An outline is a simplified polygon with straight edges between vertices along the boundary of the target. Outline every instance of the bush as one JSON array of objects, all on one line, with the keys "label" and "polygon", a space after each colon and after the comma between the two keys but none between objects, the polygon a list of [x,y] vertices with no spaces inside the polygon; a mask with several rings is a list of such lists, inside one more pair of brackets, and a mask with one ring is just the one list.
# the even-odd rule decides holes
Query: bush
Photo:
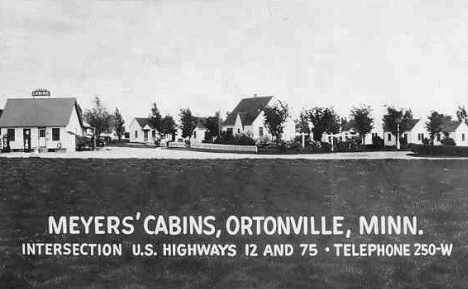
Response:
[{"label": "bush", "polygon": [[264,136],[264,137],[258,139],[256,142],[257,147],[267,147],[271,146],[271,141],[269,137],[268,136]]},{"label": "bush", "polygon": [[330,143],[326,142],[322,142],[321,145],[321,151],[324,152],[331,152],[332,148],[332,145]]},{"label": "bush", "polygon": [[408,149],[408,143],[407,138],[401,137],[399,138],[400,148],[401,149]]},{"label": "bush", "polygon": [[382,149],[384,146],[384,141],[381,137],[377,136],[372,138],[372,145],[373,149]]},{"label": "bush", "polygon": [[230,133],[222,132],[220,136],[216,139],[215,143],[218,144],[222,144],[243,145],[255,145],[256,141],[250,136],[246,134],[238,134],[234,136]]},{"label": "bush", "polygon": [[340,142],[339,141],[336,145],[336,151],[341,152],[346,152],[359,151],[360,149],[360,147],[359,142],[351,140],[350,141]]},{"label": "bush", "polygon": [[235,138],[234,138],[233,134],[223,131],[218,137],[215,141],[216,144],[226,144],[235,142]]},{"label": "bush", "polygon": [[447,137],[441,140],[442,145],[452,146],[456,146],[455,140],[453,138]]},{"label": "bush", "polygon": [[468,147],[463,147],[447,145],[438,146],[422,145],[415,145],[412,147],[412,151],[417,155],[428,156],[451,156],[468,157]]},{"label": "bush", "polygon": [[256,143],[256,141],[250,136],[246,134],[237,134],[235,137],[235,144],[240,145],[255,145]]},{"label": "bush", "polygon": [[258,146],[258,153],[261,154],[303,154],[320,153],[331,152],[331,144],[327,143],[320,143],[322,142],[312,140],[306,143],[304,148],[302,148],[301,144],[296,141],[282,141],[277,144],[273,144],[268,147],[263,146],[263,147]]}]

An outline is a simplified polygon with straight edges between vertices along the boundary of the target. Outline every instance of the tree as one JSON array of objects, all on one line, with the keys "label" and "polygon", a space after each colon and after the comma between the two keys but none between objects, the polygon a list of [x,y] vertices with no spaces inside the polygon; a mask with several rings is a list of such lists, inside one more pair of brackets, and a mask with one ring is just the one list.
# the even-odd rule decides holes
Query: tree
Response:
[{"label": "tree", "polygon": [[435,136],[441,132],[442,132],[442,126],[445,121],[449,121],[451,120],[451,116],[446,115],[438,113],[437,111],[432,111],[426,123],[426,128],[429,133],[430,137],[430,141],[431,145],[434,145],[434,140]]},{"label": "tree", "polygon": [[468,115],[466,110],[464,106],[459,106],[456,114],[459,121],[463,121],[468,124]]},{"label": "tree", "polygon": [[303,133],[307,134],[307,137],[309,137],[311,132],[310,125],[310,121],[308,116],[307,111],[303,110],[295,121],[295,128],[297,133]]},{"label": "tree", "polygon": [[92,109],[85,111],[84,116],[85,121],[92,127],[95,129],[95,134],[98,139],[102,133],[106,133],[110,132],[112,125],[112,117],[104,106],[103,106],[99,97],[95,96]]},{"label": "tree", "polygon": [[168,115],[166,115],[161,121],[161,134],[164,136],[168,135],[172,135],[173,140],[176,132],[176,124],[172,116]]},{"label": "tree", "polygon": [[180,116],[181,123],[180,127],[182,131],[182,137],[184,138],[188,137],[191,138],[193,132],[196,126],[196,119],[192,114],[190,110],[191,109],[181,109],[180,112],[179,116]]},{"label": "tree", "polygon": [[213,116],[207,117],[204,124],[207,129],[207,131],[205,134],[205,140],[212,142],[219,136],[220,130],[220,123],[221,121],[219,112],[215,112],[217,113]]},{"label": "tree", "polygon": [[371,107],[366,105],[363,105],[359,107],[354,107],[351,111],[351,116],[354,121],[354,127],[357,132],[362,140],[362,144],[365,144],[365,137],[373,128],[373,118],[370,116],[371,112]]},{"label": "tree", "polygon": [[118,108],[117,107],[112,117],[112,126],[117,136],[119,141],[120,141],[122,137],[125,133],[125,128],[124,126],[125,122]]},{"label": "tree", "polygon": [[[385,131],[389,131],[400,139],[402,133],[410,129],[411,125],[411,121],[413,120],[413,115],[411,110],[398,110],[393,107],[387,107],[387,114],[384,115],[383,120],[383,126]],[[401,120],[399,127],[399,136],[398,133],[398,124],[397,119]]]},{"label": "tree", "polygon": [[321,141],[323,133],[331,134],[335,134],[339,132],[339,126],[340,128],[339,119],[340,119],[338,115],[333,108],[315,107],[310,110],[307,113],[311,122],[313,125],[312,131],[313,133],[313,137],[315,141]]},{"label": "tree", "polygon": [[161,123],[162,117],[156,104],[157,103],[153,103],[153,106],[151,110],[151,114],[148,119],[149,121],[150,126],[154,129],[160,134],[161,134]]},{"label": "tree", "polygon": [[264,116],[264,122],[265,126],[269,132],[275,139],[276,143],[278,143],[284,130],[284,124],[286,120],[289,116],[289,112],[287,104],[279,101],[273,105],[268,105],[263,108]]}]

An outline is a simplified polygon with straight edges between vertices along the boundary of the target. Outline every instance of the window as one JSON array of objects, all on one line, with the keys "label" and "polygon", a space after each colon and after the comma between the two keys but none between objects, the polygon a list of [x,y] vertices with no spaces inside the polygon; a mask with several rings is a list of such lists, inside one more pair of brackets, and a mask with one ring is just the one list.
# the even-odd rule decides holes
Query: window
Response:
[{"label": "window", "polygon": [[196,133],[196,131],[193,132],[193,137],[196,139],[197,138]]},{"label": "window", "polygon": [[60,141],[60,129],[58,128],[52,128],[52,140],[55,141]]},{"label": "window", "polygon": [[259,127],[259,137],[263,137],[263,127]]},{"label": "window", "polygon": [[440,143],[441,139],[441,135],[439,134],[437,134],[437,141],[439,141]]},{"label": "window", "polygon": [[418,140],[421,141],[424,139],[424,135],[421,133],[419,133],[418,136]]},{"label": "window", "polygon": [[390,141],[392,140],[392,135],[390,133],[387,135],[388,141]]},{"label": "window", "polygon": [[227,133],[230,135],[234,134],[233,133],[233,128],[227,128]]},{"label": "window", "polygon": [[239,127],[238,129],[238,133],[240,133],[241,132]]},{"label": "window", "polygon": [[378,137],[378,133],[372,133],[372,138],[374,138]]},{"label": "window", "polygon": [[403,137],[406,141],[408,139],[408,135],[406,132],[403,136]]},{"label": "window", "polygon": [[462,134],[462,141],[465,141],[465,134]]},{"label": "window", "polygon": [[138,138],[138,131],[135,131],[134,134],[135,138]]},{"label": "window", "polygon": [[41,138],[45,138],[46,131],[45,128],[39,128],[39,137]]},{"label": "window", "polygon": [[152,130],[152,137],[155,138],[156,136],[156,131],[154,130]]},{"label": "window", "polygon": [[15,141],[15,129],[8,129],[7,132],[8,137],[9,135],[9,140],[11,141]]}]

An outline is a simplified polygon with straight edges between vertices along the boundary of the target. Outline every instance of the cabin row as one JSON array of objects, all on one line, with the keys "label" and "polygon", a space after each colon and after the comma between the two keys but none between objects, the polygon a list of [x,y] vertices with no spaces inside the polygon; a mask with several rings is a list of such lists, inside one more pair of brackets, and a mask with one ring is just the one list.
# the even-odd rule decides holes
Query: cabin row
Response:
[{"label": "cabin row", "polygon": [[[457,146],[468,146],[468,125],[462,121],[456,121],[450,120],[442,123],[441,128],[441,132],[435,135],[434,145],[441,145],[443,139],[450,138],[454,140]],[[401,132],[401,136],[406,144],[423,144],[424,139],[430,139],[430,135],[426,127],[427,119],[412,119],[409,123],[407,130]],[[365,144],[373,144],[374,139],[378,137],[382,139],[384,143],[384,146],[396,146],[397,142],[396,135],[384,130],[382,124],[376,123],[370,133],[365,136]],[[359,135],[354,127],[355,125],[353,121],[350,121],[344,125],[341,131],[333,136],[341,141],[347,141],[358,137]],[[332,135],[324,134],[321,141],[331,142]]]},{"label": "cabin row", "polygon": [[[274,96],[256,96],[255,94],[253,98],[243,98],[221,125],[221,131],[234,135],[241,134],[246,134],[256,140],[264,138],[271,139],[271,135],[266,128],[264,124],[264,115],[263,110],[266,106],[273,105],[279,101]],[[138,117],[133,119],[129,126],[129,136],[130,142],[149,143],[153,143],[156,141],[164,141],[173,140],[183,142],[184,140],[181,136],[180,130],[177,131],[175,139],[169,136],[161,140],[157,132],[151,128],[147,118],[142,117]],[[191,143],[200,143],[204,141],[207,130],[202,121],[198,118],[194,131],[190,138]],[[284,139],[294,138],[295,134],[295,128],[293,120],[289,120],[286,124],[283,136]]]},{"label": "cabin row", "polygon": [[[272,96],[258,96],[254,95],[254,97],[242,99],[228,116],[221,126],[221,130],[234,135],[239,134],[247,134],[256,140],[267,138],[271,139],[271,135],[266,128],[264,124],[264,115],[263,110],[266,106],[275,104],[278,100]],[[435,136],[434,144],[439,146],[444,138],[452,138],[458,146],[468,146],[468,127],[466,123],[462,121],[445,121],[442,125],[440,133]],[[134,142],[153,143],[158,136],[149,124],[147,118],[135,118],[130,125],[130,141]],[[430,135],[426,128],[427,119],[412,119],[406,131],[402,131],[401,135],[407,144],[423,144],[424,139],[429,139]],[[397,143],[396,136],[390,132],[385,131],[381,123],[376,122],[373,129],[365,137],[364,144],[372,144],[376,137],[381,138],[385,146],[396,146]],[[333,136],[340,141],[348,141],[354,138],[358,137],[354,121],[352,120],[343,125],[339,133]],[[191,137],[191,143],[201,143],[205,138],[206,129],[200,121]],[[294,122],[290,119],[286,124],[283,139],[292,139],[296,135]],[[333,135],[323,134],[321,141],[332,143],[332,136]],[[184,141],[180,136],[180,130],[175,138],[179,141]]]}]

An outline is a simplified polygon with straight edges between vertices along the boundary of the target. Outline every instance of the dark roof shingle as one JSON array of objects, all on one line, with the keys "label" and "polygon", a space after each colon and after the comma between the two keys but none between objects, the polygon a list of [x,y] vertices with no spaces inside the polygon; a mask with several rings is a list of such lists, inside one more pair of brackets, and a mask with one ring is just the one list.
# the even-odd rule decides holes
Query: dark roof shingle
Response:
[{"label": "dark roof shingle", "polygon": [[262,96],[264,97],[243,98],[239,103],[229,115],[223,125],[234,125],[238,114],[240,116],[243,125],[251,125],[255,120],[258,116],[264,107],[269,103],[273,96]]},{"label": "dark roof shingle", "polygon": [[137,122],[140,126],[142,128],[143,128],[147,125],[151,127],[149,120],[149,118],[137,117],[135,118]]},{"label": "dark roof shingle", "polygon": [[408,126],[407,131],[411,131],[419,121],[421,119],[410,119],[408,123]]},{"label": "dark roof shingle", "polygon": [[441,126],[442,132],[448,133],[452,132],[456,132],[455,131],[461,123],[461,121],[444,121]]},{"label": "dark roof shingle", "polygon": [[[76,109],[76,98],[22,98],[20,99],[8,99],[4,109],[3,114],[0,120],[0,127],[62,127],[68,125],[73,109]],[[80,124],[82,124],[80,116]]]}]

